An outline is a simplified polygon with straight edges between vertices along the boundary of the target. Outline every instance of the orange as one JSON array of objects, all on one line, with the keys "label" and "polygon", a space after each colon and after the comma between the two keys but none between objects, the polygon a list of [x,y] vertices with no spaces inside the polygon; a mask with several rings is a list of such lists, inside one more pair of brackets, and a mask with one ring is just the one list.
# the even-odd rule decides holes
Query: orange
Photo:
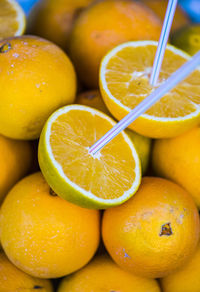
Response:
[{"label": "orange", "polygon": [[25,273],[20,270],[9,261],[3,252],[0,252],[0,291],[3,292],[22,292],[36,291],[47,292],[53,292],[53,288],[49,280],[41,279],[39,279],[32,277]]},{"label": "orange", "polygon": [[103,255],[104,256],[99,256],[92,260],[87,266],[75,273],[63,279],[59,287],[58,292],[91,292],[116,291],[131,292],[135,291],[140,292],[161,292],[158,284],[155,280],[151,279],[147,279],[138,277],[128,272],[123,270],[118,266],[107,256]]},{"label": "orange", "polygon": [[[100,90],[105,103],[109,110],[116,119],[120,120],[125,116],[158,87],[165,82],[167,78],[191,58],[188,54],[170,45],[167,46],[163,62],[158,81],[155,87],[150,85],[149,81],[158,42],[152,41],[136,41],[121,44],[113,49],[103,58],[100,68]],[[200,69],[197,69],[184,80],[178,84],[175,88],[166,94],[128,127],[142,135],[153,138],[166,138],[176,136],[199,124],[200,120]]]},{"label": "orange", "polygon": [[172,274],[162,279],[161,278],[162,291],[165,292],[199,292],[200,290],[200,276],[199,278],[200,270],[200,243],[195,253],[188,263],[176,271]]},{"label": "orange", "polygon": [[33,153],[31,145],[26,141],[18,141],[10,139],[0,135],[0,204],[4,198],[13,185],[20,179],[29,171],[32,164],[33,157]]},{"label": "orange", "polygon": [[157,16],[144,5],[135,1],[123,0],[108,0],[106,1],[96,2],[81,13],[75,22],[72,32],[70,43],[70,54],[77,70],[78,75],[80,79],[87,87],[94,88],[98,88],[98,75],[100,62],[102,58],[110,49],[123,42],[131,40],[142,40],[151,39],[158,40],[160,35],[161,27],[161,23]]},{"label": "orange", "polygon": [[0,77],[1,97],[0,102],[0,133],[11,138],[20,139],[33,139],[38,138],[44,123],[51,113],[59,107],[73,102],[75,98],[76,86],[76,77],[72,63],[62,50],[52,43],[40,38],[32,36],[22,36],[3,40],[0,43],[0,56],[1,60],[0,67],[1,72]]},{"label": "orange", "polygon": [[[135,132],[128,129],[125,129],[126,134],[128,134],[128,135],[134,144],[138,153],[139,157],[141,161],[142,173],[144,174],[147,170],[149,162],[151,147],[151,139],[148,138],[138,134]],[[108,115],[111,115],[108,110],[98,90],[91,90],[79,94],[76,99],[76,103],[88,106],[90,106],[99,110],[103,112]]]},{"label": "orange", "polygon": [[28,29],[29,33],[41,36],[55,43],[65,49],[68,47],[70,33],[72,29],[74,21],[81,10],[89,4],[95,0],[43,0],[36,3],[29,15],[28,20]]},{"label": "orange", "polygon": [[152,157],[153,167],[157,175],[167,178],[177,183],[186,189],[193,197],[198,207],[200,208],[200,126],[198,126],[184,134],[175,138],[169,139],[156,140],[153,149]]},{"label": "orange", "polygon": [[109,209],[105,211],[103,219],[102,233],[104,242],[107,250],[116,263],[126,270],[144,277],[157,278],[163,277],[167,275],[183,265],[193,255],[199,239],[199,214],[191,196],[183,189],[177,185],[165,179],[150,177],[145,177],[138,191],[133,198],[124,204],[118,207]]},{"label": "orange", "polygon": [[2,204],[0,216],[0,235],[2,246],[10,261],[23,271],[33,276],[43,278],[51,278],[60,277],[72,273],[85,265],[93,256],[99,244],[99,211],[84,209],[65,201],[59,197],[53,192],[45,181],[41,173],[38,172],[25,178],[13,187]]},{"label": "orange", "polygon": [[[168,3],[168,0],[142,0],[142,2],[143,2],[150,8],[160,17],[163,22],[164,20],[164,19]],[[185,26],[190,23],[190,22],[189,18],[182,8],[178,5],[175,12],[174,19],[172,25],[172,32],[173,32],[178,29]]]},{"label": "orange", "polygon": [[81,105],[69,105],[58,110],[48,119],[44,127],[40,138],[39,147],[39,161],[40,167],[47,181],[53,190],[61,197],[71,202],[87,208],[103,209],[111,206],[118,205],[127,200],[135,193],[139,186],[141,179],[141,170],[139,158],[135,148],[129,137],[123,132],[95,154],[89,153],[89,148],[116,124],[110,117],[95,109]]},{"label": "orange", "polygon": [[188,54],[193,55],[197,53],[200,49],[200,25],[198,24],[191,24],[193,25],[189,25],[181,29],[174,33],[171,39],[172,44],[177,47],[187,52]]},{"label": "orange", "polygon": [[22,35],[24,32],[26,24],[26,21],[25,14],[18,2],[14,0],[1,0],[0,3],[0,40],[4,39],[9,37]]},{"label": "orange", "polygon": [[142,174],[143,175],[147,172],[151,155],[151,148],[152,140],[129,129],[125,129],[125,131],[135,146],[141,162]]},{"label": "orange", "polygon": [[75,102],[75,103],[87,106],[92,107],[101,111],[106,114],[111,116],[111,115],[105,104],[99,91],[100,90],[90,90],[78,94],[76,99]]}]

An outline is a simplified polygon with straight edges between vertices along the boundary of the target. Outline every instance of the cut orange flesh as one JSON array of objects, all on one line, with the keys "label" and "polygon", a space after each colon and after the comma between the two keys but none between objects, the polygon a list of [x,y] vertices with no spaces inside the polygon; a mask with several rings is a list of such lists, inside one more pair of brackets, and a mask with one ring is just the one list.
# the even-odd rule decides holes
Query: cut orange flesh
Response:
[{"label": "cut orange flesh", "polygon": [[[119,120],[127,114],[152,92],[155,88],[150,85],[149,81],[157,46],[157,42],[149,41],[143,41],[141,42],[131,42],[120,45],[108,53],[104,58],[101,65],[100,74],[100,86],[102,95],[107,106],[111,113]],[[185,131],[196,124],[200,121],[200,70],[195,70],[188,78],[183,81],[172,90],[164,96],[143,115],[130,125],[130,128],[137,131],[141,134],[155,138],[175,136]],[[156,87],[159,87],[169,76],[190,59],[189,55],[169,45],[166,50],[159,78]]]},{"label": "cut orange flesh", "polygon": [[103,113],[91,108],[79,105],[72,105],[63,108],[53,114],[48,121],[44,129],[40,140],[39,155],[40,165],[44,175],[52,188],[57,194],[66,199],[82,206],[98,208],[120,204],[134,194],[139,186],[141,173],[139,158],[131,141],[124,132],[120,134],[98,152],[94,155],[89,153],[89,148],[109,130],[111,129],[115,122]]},{"label": "cut orange flesh", "polygon": [[22,9],[18,3],[14,0],[1,0],[0,3],[0,40],[9,37],[22,35],[25,29],[25,24],[26,22],[25,15]]}]

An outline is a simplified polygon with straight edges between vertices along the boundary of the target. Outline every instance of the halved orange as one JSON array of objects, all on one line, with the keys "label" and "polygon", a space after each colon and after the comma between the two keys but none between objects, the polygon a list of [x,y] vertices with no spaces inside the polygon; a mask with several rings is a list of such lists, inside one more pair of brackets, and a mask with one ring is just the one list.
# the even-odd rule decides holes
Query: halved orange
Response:
[{"label": "halved orange", "polygon": [[[116,47],[107,54],[102,61],[100,71],[100,87],[102,96],[109,110],[116,119],[120,120],[134,108],[155,89],[150,85],[149,81],[157,46],[157,42],[151,41],[140,41],[138,42],[130,42],[122,44]],[[131,124],[130,128],[143,135],[155,138],[165,138],[179,135],[194,126],[200,122],[200,69],[197,69],[187,78],[172,90],[164,96],[144,114]],[[188,54],[172,46],[168,45],[165,54],[158,82],[157,87],[161,84],[175,71],[182,65],[191,58]]]},{"label": "halved orange", "polygon": [[58,195],[71,202],[87,208],[94,208],[98,209],[105,208],[121,204],[132,196],[137,190],[139,186],[141,178],[141,170],[139,158],[132,141],[124,132],[121,133],[103,148],[94,155],[89,153],[89,147],[91,146],[116,124],[110,117],[95,109],[86,106],[78,105],[69,105],[58,110],[49,118],[41,134],[39,145],[39,163],[44,176],[51,187]]},{"label": "halved orange", "polygon": [[14,36],[18,36],[23,34],[25,29],[26,21],[25,15],[20,5],[14,0],[1,0],[0,3],[0,40],[6,38]]}]

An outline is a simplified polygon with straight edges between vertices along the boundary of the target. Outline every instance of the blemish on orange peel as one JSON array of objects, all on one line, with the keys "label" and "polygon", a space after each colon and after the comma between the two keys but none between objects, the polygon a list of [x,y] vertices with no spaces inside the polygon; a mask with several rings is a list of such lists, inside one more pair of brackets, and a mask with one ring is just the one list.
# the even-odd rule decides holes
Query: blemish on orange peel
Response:
[{"label": "blemish on orange peel", "polygon": [[4,43],[0,48],[0,53],[4,53],[8,52],[11,48],[11,44],[8,42]]},{"label": "blemish on orange peel", "polygon": [[171,226],[171,223],[166,223],[162,225],[160,234],[158,235],[163,236],[164,235],[169,236],[173,234]]}]

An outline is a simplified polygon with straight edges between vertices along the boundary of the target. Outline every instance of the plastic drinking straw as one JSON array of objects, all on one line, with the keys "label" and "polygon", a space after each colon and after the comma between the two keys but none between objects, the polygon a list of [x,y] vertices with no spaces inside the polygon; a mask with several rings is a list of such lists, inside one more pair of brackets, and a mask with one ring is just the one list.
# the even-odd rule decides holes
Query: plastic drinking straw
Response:
[{"label": "plastic drinking straw", "polygon": [[162,63],[164,56],[167,43],[169,36],[170,31],[174,16],[178,0],[169,0],[163,25],[159,41],[156,53],[152,70],[150,78],[150,84],[153,86],[155,86],[157,82],[159,75]]},{"label": "plastic drinking straw", "polygon": [[191,59],[182,66],[167,79],[161,86],[156,89],[138,105],[127,115],[112,128],[101,138],[92,146],[89,149],[89,153],[93,155],[96,153],[123,130],[127,127],[136,119],[142,114],[148,110],[151,106],[174,87],[181,81],[187,77],[200,63],[200,51],[194,55]]}]

